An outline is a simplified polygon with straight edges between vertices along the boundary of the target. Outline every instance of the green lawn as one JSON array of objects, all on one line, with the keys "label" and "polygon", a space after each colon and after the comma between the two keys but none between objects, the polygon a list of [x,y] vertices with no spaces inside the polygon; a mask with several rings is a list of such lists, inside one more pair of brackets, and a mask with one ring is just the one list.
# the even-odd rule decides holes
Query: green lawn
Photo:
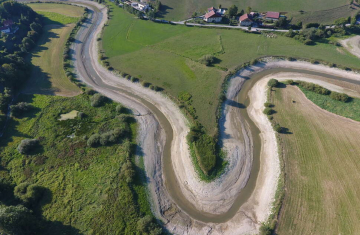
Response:
[{"label": "green lawn", "polygon": [[46,18],[45,19],[44,23],[48,25],[51,24],[60,24],[64,25],[73,23],[77,23],[77,22],[82,14],[77,17],[72,17],[57,13],[44,11],[35,11]]},{"label": "green lawn", "polygon": [[[360,150],[360,142],[358,136],[360,131],[359,123],[348,121],[334,115],[330,115],[306,99],[299,89],[293,85],[286,88],[275,88],[270,99],[275,106],[274,122],[278,123],[283,127],[287,128],[287,134],[278,134],[284,164],[285,186],[285,195],[278,219],[276,234],[315,234],[356,234],[360,229],[358,221],[360,214],[360,210],[356,207],[360,202],[357,196],[360,192],[360,188],[358,183],[360,168],[359,160]],[[346,115],[348,104],[341,103],[336,105],[346,110],[342,114]],[[355,112],[354,119],[359,119],[359,113]],[[316,103],[318,99],[313,99]]]},{"label": "green lawn", "polygon": [[37,12],[39,11],[42,12],[51,12],[56,13],[67,16],[72,17],[77,17],[82,16],[84,9],[81,7],[76,6],[72,5],[65,4],[47,3],[32,3],[27,5]]},{"label": "green lawn", "polygon": [[[327,44],[319,44],[315,46],[306,46],[296,40],[281,36],[274,38],[268,38],[262,35],[250,34],[238,30],[210,29],[156,23],[138,19],[124,10],[109,2],[112,8],[111,19],[103,34],[102,46],[110,63],[114,68],[145,80],[163,88],[171,95],[177,97],[181,91],[188,91],[193,97],[193,103],[199,121],[205,126],[208,131],[212,132],[216,126],[215,110],[218,104],[218,100],[221,84],[226,73],[223,69],[231,70],[244,63],[263,56],[287,56],[319,59],[346,66],[360,68],[357,58],[347,53],[343,54],[337,51],[337,47]],[[211,54],[219,59],[213,67],[207,67],[197,62],[205,54]],[[334,4],[333,0],[328,4]]]},{"label": "green lawn", "polygon": [[[23,182],[35,183],[49,190],[40,201],[38,212],[40,208],[45,219],[52,222],[44,229],[43,234],[75,234],[76,229],[80,234],[135,234],[137,230],[137,221],[146,214],[151,215],[144,185],[140,182],[140,178],[136,178],[134,183],[126,183],[121,168],[128,157],[133,160],[133,150],[135,145],[136,123],[118,119],[115,109],[117,104],[110,102],[101,107],[95,108],[91,106],[88,94],[83,94],[78,96],[69,98],[41,95],[21,95],[18,100],[30,102],[36,108],[20,118],[11,119],[4,136],[0,139],[1,167],[0,173],[3,183],[16,184]],[[86,139],[94,133],[103,133],[115,128],[121,128],[128,131],[127,135],[119,140],[116,144],[94,148],[87,147]],[[20,155],[16,149],[20,141],[26,138],[39,138],[42,147],[30,155]],[[71,120],[59,121],[60,115],[68,112],[75,110],[85,113],[85,118],[76,118]],[[69,138],[73,133],[75,137]]]}]

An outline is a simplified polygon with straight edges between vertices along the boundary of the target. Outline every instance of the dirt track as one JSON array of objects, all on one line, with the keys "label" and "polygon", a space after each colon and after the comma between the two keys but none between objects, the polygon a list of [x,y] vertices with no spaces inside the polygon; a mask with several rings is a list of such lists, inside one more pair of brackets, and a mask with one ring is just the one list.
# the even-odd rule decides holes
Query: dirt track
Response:
[{"label": "dirt track", "polygon": [[[266,99],[266,79],[260,80],[249,93],[251,101],[248,111],[250,116],[260,129],[262,142],[260,170],[255,190],[248,201],[242,205],[233,217],[224,223],[205,223],[193,219],[177,206],[177,202],[170,196],[165,185],[167,180],[163,174],[163,167],[162,160],[167,141],[171,141],[171,157],[173,169],[178,183],[175,187],[179,187],[184,197],[191,204],[201,213],[221,214],[229,209],[246,183],[251,171],[252,162],[251,141],[252,137],[247,130],[247,124],[242,118],[237,116],[237,109],[226,106],[223,115],[223,136],[224,146],[228,153],[229,167],[221,177],[213,182],[208,184],[199,180],[192,164],[186,141],[186,136],[189,130],[188,122],[179,109],[171,100],[160,94],[118,77],[101,66],[98,61],[96,38],[107,18],[106,13],[106,8],[94,2],[74,0],[77,4],[85,3],[101,10],[101,12],[94,11],[91,19],[94,23],[88,22],[80,31],[77,38],[81,43],[76,43],[74,47],[75,63],[79,76],[85,83],[109,97],[131,108],[136,115],[139,123],[139,131],[138,140],[144,160],[154,212],[158,218],[162,219],[169,231],[178,234],[242,234],[257,233],[261,222],[265,221],[270,212],[280,170],[279,166],[275,134],[272,129],[270,123],[262,112],[264,103]],[[244,77],[267,69],[284,67],[315,70],[324,73],[336,74],[353,79],[359,79],[358,75],[318,65],[313,65],[301,62],[287,62],[281,61],[262,64],[240,72],[232,81],[227,95],[229,100],[234,99],[241,88],[244,81]],[[171,133],[172,140],[168,140]]]}]

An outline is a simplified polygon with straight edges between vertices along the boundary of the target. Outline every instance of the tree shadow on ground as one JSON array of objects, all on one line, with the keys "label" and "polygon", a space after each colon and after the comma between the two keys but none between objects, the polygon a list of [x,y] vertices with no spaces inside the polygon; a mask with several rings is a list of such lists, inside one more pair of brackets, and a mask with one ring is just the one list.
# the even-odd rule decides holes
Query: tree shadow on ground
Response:
[{"label": "tree shadow on ground", "polygon": [[289,131],[289,129],[285,127],[281,127],[281,129],[280,133],[283,134],[293,134],[293,133]]},{"label": "tree shadow on ground", "polygon": [[233,100],[228,100],[224,103],[227,105],[238,108],[245,109],[246,107],[244,104],[237,102]]},{"label": "tree shadow on ground", "polygon": [[166,5],[163,5],[162,3],[160,11],[157,13],[156,12],[156,17],[159,18],[165,18],[165,16],[170,12],[168,11],[173,9],[173,8]]}]

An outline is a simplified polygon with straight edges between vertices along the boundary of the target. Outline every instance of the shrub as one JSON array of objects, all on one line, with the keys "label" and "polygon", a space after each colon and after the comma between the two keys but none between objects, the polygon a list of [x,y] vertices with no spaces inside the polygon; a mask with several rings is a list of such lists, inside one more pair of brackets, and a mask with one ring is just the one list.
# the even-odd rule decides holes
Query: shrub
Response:
[{"label": "shrub", "polygon": [[333,92],[331,92],[330,97],[331,99],[343,102],[347,102],[349,100],[349,96],[343,93]]},{"label": "shrub", "polygon": [[125,75],[125,78],[128,80],[130,80],[131,76],[129,75]]},{"label": "shrub", "polygon": [[273,107],[273,104],[269,102],[267,102],[263,104],[265,105],[263,106],[268,107]]},{"label": "shrub", "polygon": [[89,95],[93,95],[97,92],[95,90],[91,89],[87,89],[86,88],[85,93]]},{"label": "shrub", "polygon": [[135,171],[131,162],[132,161],[126,161],[121,168],[121,172],[124,177],[125,177],[125,181],[128,183],[131,183],[133,180],[135,176]]},{"label": "shrub", "polygon": [[43,192],[42,188],[39,186],[34,184],[30,184],[25,182],[26,183],[22,183],[16,186],[14,190],[14,194],[15,196],[26,204],[30,204],[37,203],[41,197]]},{"label": "shrub", "polygon": [[18,152],[22,154],[29,154],[29,152],[39,146],[39,140],[35,139],[25,139],[21,141],[17,148]]},{"label": "shrub", "polygon": [[87,145],[90,147],[95,147],[99,145],[100,143],[100,135],[98,134],[95,134],[91,135],[87,141]]},{"label": "shrub", "polygon": [[272,88],[273,87],[279,86],[277,85],[279,84],[278,80],[274,79],[270,79],[267,84],[268,86]]},{"label": "shrub", "polygon": [[258,61],[257,59],[253,59],[250,63],[250,65],[254,65],[259,62]]},{"label": "shrub", "polygon": [[120,120],[119,121],[123,122],[127,122],[133,119],[133,117],[131,115],[127,114],[121,114],[116,117]]},{"label": "shrub", "polygon": [[282,129],[282,128],[279,124],[275,124],[274,126],[274,130],[279,133],[281,133]]},{"label": "shrub", "polygon": [[204,55],[204,56],[200,58],[199,62],[207,66],[209,66],[214,63],[215,59],[215,57],[211,55]]},{"label": "shrub", "polygon": [[134,83],[139,81],[139,79],[135,77],[131,77],[131,81],[134,82]]},{"label": "shrub", "polygon": [[327,89],[323,87],[313,83],[309,83],[300,81],[299,84],[302,87],[307,90],[312,91],[319,94],[324,95],[328,95],[330,94],[330,90]]},{"label": "shrub", "polygon": [[268,107],[264,109],[263,113],[267,115],[272,115],[273,113],[273,109],[272,109]]},{"label": "shrub", "polygon": [[82,119],[86,117],[86,114],[82,112],[78,112],[77,115],[78,118]]},{"label": "shrub", "polygon": [[143,87],[148,87],[152,84],[151,83],[144,81],[141,82],[141,83]]},{"label": "shrub", "polygon": [[289,85],[293,85],[294,83],[294,81],[292,80],[287,80],[286,79],[285,84]]},{"label": "shrub", "polygon": [[116,107],[116,112],[119,113],[124,113],[126,109],[125,107],[120,104],[119,103]]},{"label": "shrub", "polygon": [[12,105],[10,106],[11,110],[11,116],[17,117],[30,110],[34,107],[28,103],[25,102],[21,102],[15,105]]},{"label": "shrub", "polygon": [[19,205],[15,206],[1,206],[0,209],[0,228],[2,233],[11,234],[30,234],[29,230],[30,231],[35,231],[33,230],[37,228],[37,222],[31,210],[28,209],[22,205]]},{"label": "shrub", "polygon": [[98,106],[104,105],[102,104],[106,101],[106,97],[98,93],[97,93],[90,98],[91,104],[91,106],[96,107],[100,107]]},{"label": "shrub", "polygon": [[142,234],[147,234],[158,235],[162,234],[162,229],[158,227],[156,223],[154,223],[153,219],[150,215],[146,215],[146,216],[140,219],[137,223],[137,230]]}]

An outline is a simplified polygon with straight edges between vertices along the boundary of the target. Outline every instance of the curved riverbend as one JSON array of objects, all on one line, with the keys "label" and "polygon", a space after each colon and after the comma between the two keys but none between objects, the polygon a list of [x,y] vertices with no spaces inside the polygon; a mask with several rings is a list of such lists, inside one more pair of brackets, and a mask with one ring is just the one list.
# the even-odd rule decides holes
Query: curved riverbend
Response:
[{"label": "curved riverbend", "polygon": [[[139,155],[143,157],[148,181],[149,189],[155,214],[164,221],[165,225],[171,232],[179,234],[209,233],[216,234],[234,234],[257,233],[260,223],[266,220],[270,212],[275,193],[278,177],[280,173],[275,134],[262,111],[264,98],[266,101],[266,86],[259,87],[258,82],[267,79],[275,73],[279,74],[286,72],[306,74],[313,76],[329,77],[333,79],[342,79],[348,82],[359,84],[360,79],[357,74],[302,62],[275,61],[257,65],[241,71],[231,80],[220,126],[222,139],[225,148],[228,152],[229,168],[220,178],[209,184],[199,181],[192,165],[186,142],[186,135],[189,129],[187,121],[173,102],[162,95],[120,78],[103,68],[97,60],[97,44],[96,37],[100,32],[107,18],[106,8],[94,2],[78,0],[72,0],[71,2],[88,6],[93,9],[93,13],[77,35],[78,42],[73,46],[76,68],[80,77],[85,83],[114,100],[122,103],[132,109],[137,116],[139,124]],[[241,104],[249,108],[241,108]]]}]

